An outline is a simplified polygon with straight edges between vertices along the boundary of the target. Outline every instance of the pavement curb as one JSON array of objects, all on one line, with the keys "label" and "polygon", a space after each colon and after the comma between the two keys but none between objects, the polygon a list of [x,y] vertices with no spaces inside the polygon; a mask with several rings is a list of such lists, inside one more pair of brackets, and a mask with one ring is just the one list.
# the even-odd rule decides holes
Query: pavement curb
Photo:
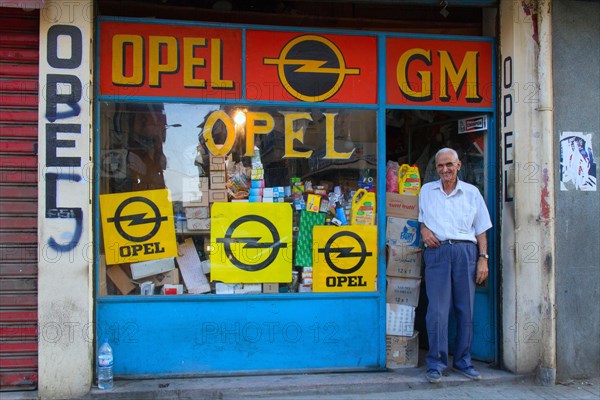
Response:
[{"label": "pavement curb", "polygon": [[132,381],[117,381],[114,388],[109,390],[92,389],[85,399],[195,399],[206,400],[282,398],[288,396],[305,396],[359,394],[398,392],[417,389],[435,389],[472,384],[483,385],[504,383],[530,379],[529,376],[515,375],[508,372],[490,368],[479,368],[483,376],[482,380],[474,382],[456,373],[450,372],[444,376],[441,383],[433,384],[426,381],[424,367],[390,371],[350,373],[352,372],[279,375],[192,378],[184,379],[159,379]]}]

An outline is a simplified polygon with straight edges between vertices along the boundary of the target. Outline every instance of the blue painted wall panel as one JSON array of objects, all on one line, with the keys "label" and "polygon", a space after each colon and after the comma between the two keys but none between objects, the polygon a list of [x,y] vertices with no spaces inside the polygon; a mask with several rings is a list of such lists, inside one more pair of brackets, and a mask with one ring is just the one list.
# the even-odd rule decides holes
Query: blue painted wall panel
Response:
[{"label": "blue painted wall panel", "polygon": [[201,375],[232,372],[256,372],[265,370],[374,369],[380,369],[379,350],[380,340],[375,339],[380,333],[379,297],[374,293],[351,298],[343,296],[283,295],[253,297],[247,296],[213,296],[207,300],[192,296],[179,302],[164,296],[160,299],[129,301],[100,301],[98,305],[98,334],[109,338],[114,352],[114,375],[177,375],[196,374]]}]

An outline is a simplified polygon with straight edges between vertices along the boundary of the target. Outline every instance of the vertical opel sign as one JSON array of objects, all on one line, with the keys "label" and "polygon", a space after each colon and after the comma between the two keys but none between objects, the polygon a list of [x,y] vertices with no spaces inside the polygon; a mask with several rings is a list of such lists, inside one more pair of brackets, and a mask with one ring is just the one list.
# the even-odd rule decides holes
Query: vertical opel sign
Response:
[{"label": "vertical opel sign", "polygon": [[[40,13],[39,94],[38,123],[39,163],[38,242],[39,250],[38,273],[38,323],[41,339],[47,327],[57,326],[59,330],[73,332],[91,324],[93,312],[90,300],[93,294],[90,269],[93,251],[91,240],[91,155],[92,113],[90,88],[92,77],[92,48],[93,3],[85,0],[76,2],[46,0]],[[87,393],[93,376],[91,368],[93,341],[73,339],[73,335],[57,334],[56,340],[39,340],[38,349],[39,395],[44,398],[81,397]],[[58,370],[61,378],[56,380]]]}]

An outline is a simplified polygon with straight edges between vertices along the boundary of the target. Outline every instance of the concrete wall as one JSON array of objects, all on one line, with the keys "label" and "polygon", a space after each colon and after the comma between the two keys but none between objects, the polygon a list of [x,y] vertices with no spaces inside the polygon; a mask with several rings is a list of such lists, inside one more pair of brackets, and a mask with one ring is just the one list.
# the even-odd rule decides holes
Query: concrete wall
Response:
[{"label": "concrete wall", "polygon": [[546,34],[535,36],[538,25],[531,15],[525,12],[520,2],[504,0],[500,2],[500,70],[499,87],[501,92],[499,124],[501,133],[501,150],[503,166],[502,186],[501,291],[502,335],[502,362],[504,367],[515,373],[526,374],[554,371],[554,317],[553,313],[554,285],[554,261],[552,236],[554,205],[552,182],[552,150],[553,134],[548,119],[549,105],[544,77],[551,65],[543,58],[549,46],[540,45],[548,42],[537,38],[547,38]]},{"label": "concrete wall", "polygon": [[555,160],[556,170],[556,197],[557,205],[556,222],[557,350],[557,376],[558,380],[599,374],[600,356],[600,248],[600,192],[579,190],[572,185],[566,185],[566,190],[561,190],[560,149],[560,137],[566,132],[580,132],[590,137],[596,163],[600,161],[600,47],[600,3],[594,2],[567,0],[555,0],[553,12],[553,45]]},{"label": "concrete wall", "polygon": [[91,148],[92,94],[91,89],[93,60],[92,49],[93,1],[57,1],[45,1],[40,13],[39,104],[39,173],[38,232],[39,254],[38,276],[39,370],[39,397],[45,399],[81,397],[89,391],[93,376],[93,354],[94,336],[92,282],[91,187],[92,179]]}]

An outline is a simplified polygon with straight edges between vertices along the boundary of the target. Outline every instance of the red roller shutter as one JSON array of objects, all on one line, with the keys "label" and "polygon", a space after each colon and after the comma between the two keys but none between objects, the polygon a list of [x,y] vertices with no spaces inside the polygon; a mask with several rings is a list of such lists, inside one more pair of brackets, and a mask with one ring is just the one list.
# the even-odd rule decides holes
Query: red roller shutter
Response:
[{"label": "red roller shutter", "polygon": [[39,10],[26,12],[14,8],[0,8],[0,387],[0,391],[36,389],[38,378],[37,340],[38,334],[37,315],[37,152],[39,25]]}]

